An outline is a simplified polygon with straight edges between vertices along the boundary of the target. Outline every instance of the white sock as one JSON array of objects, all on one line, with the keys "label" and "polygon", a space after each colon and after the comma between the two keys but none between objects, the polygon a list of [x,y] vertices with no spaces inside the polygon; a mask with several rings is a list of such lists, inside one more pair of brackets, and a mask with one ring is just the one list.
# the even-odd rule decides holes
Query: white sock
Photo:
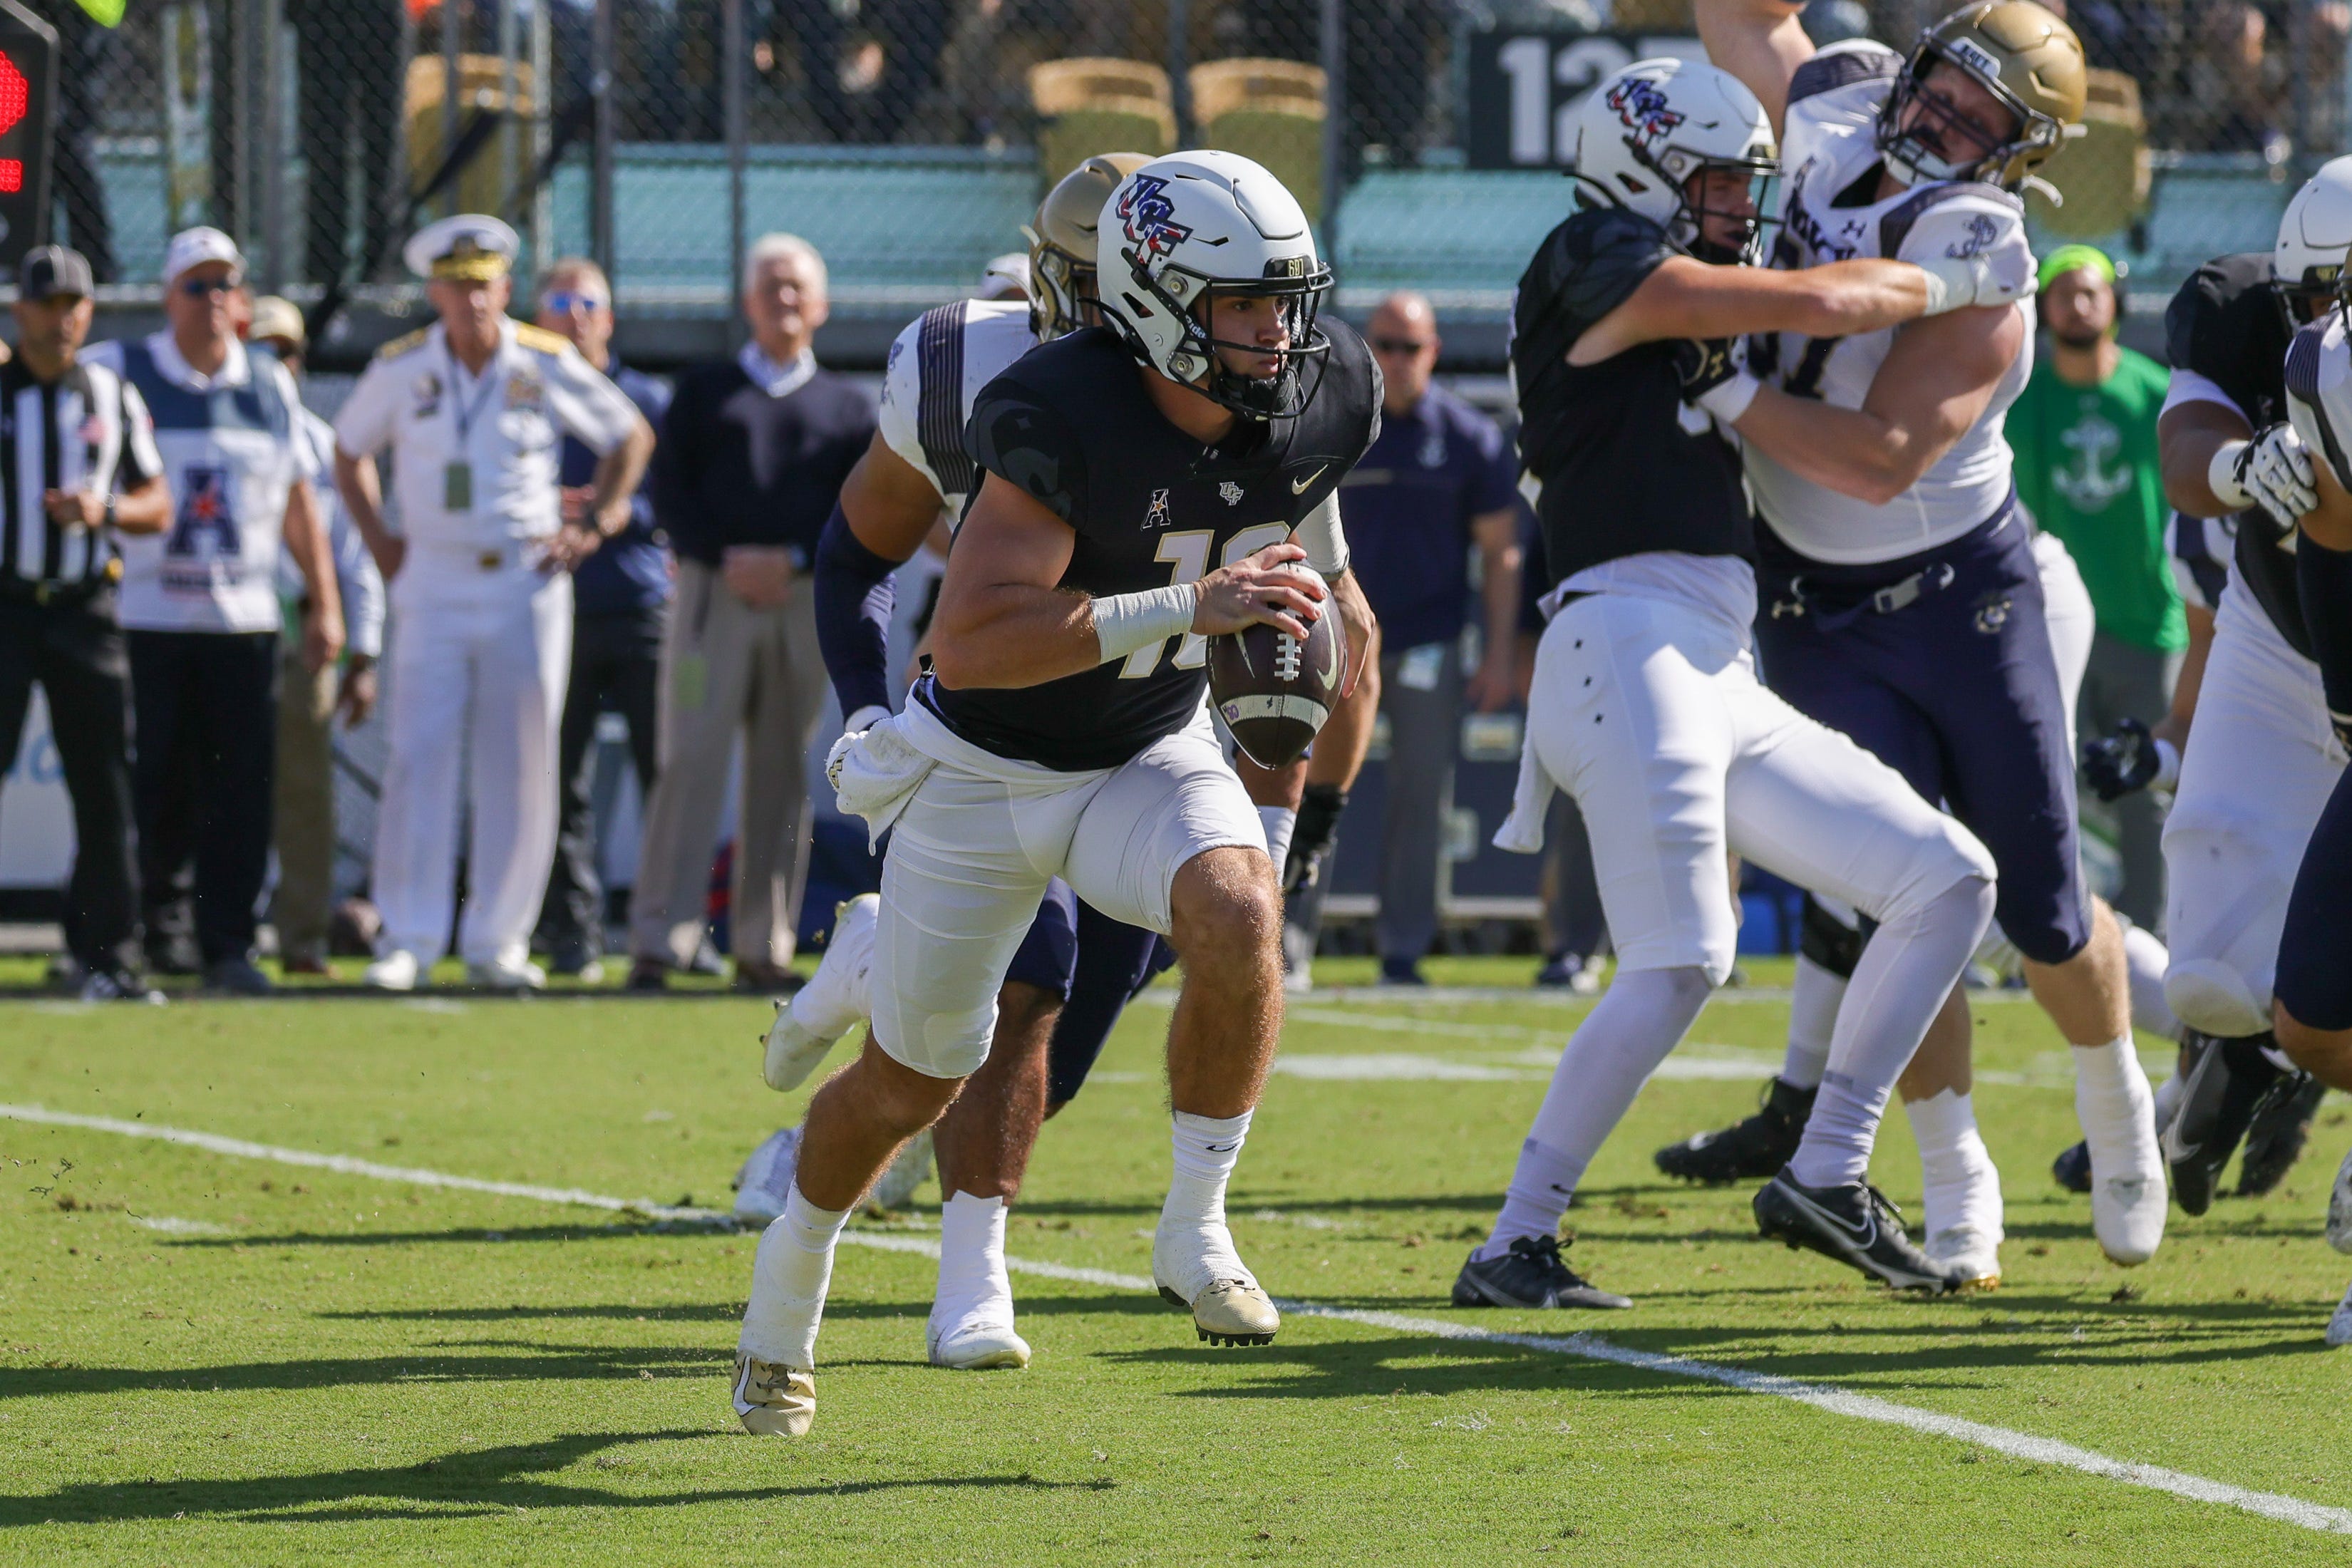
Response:
[{"label": "white sock", "polygon": [[755,1258],[752,1290],[739,1340],[739,1351],[759,1360],[806,1370],[814,1368],[814,1348],[831,1273],[835,1245],[850,1212],[820,1209],[808,1202],[795,1184],[787,1196],[783,1213],[763,1231]]},{"label": "white sock", "polygon": [[1012,1324],[1013,1300],[1005,1257],[1007,1203],[1002,1196],[982,1197],[958,1191],[941,1205],[939,1283],[929,1320],[935,1329],[971,1320]]},{"label": "white sock", "polygon": [[1269,854],[1278,878],[1283,871],[1294,834],[1297,814],[1296,808],[1277,805],[1259,805],[1257,809],[1267,843]]},{"label": "white sock", "polygon": [[1796,962],[1786,1054],[1780,1079],[1795,1089],[1812,1089],[1820,1085],[1831,1051],[1836,1017],[1847,991],[1847,980],[1801,954]]},{"label": "white sock", "polygon": [[1253,1113],[1246,1111],[1235,1118],[1215,1119],[1175,1110],[1171,1116],[1173,1173],[1161,1217],[1161,1226],[1223,1226],[1225,1189],[1248,1131]]},{"label": "white sock", "polygon": [[1921,1156],[1925,1198],[1919,1236],[1924,1239],[1958,1226],[1970,1226],[1999,1240],[2002,1234],[2003,1215],[1998,1176],[1977,1126],[1971,1097],[1948,1089],[1928,1098],[1906,1102],[1906,1110]]},{"label": "white sock", "polygon": [[[2153,1095],[2138,1061],[2133,1038],[2128,1035],[2101,1046],[2074,1046],[2076,1071],[2075,1099],[2078,1118],[2102,1176],[2136,1173],[2153,1176],[2160,1173],[2161,1157],[2153,1137]],[[2112,1162],[2122,1162],[2121,1169],[2105,1169]]]},{"label": "white sock", "polygon": [[2170,958],[2165,944],[2152,933],[2120,920],[2127,969],[2133,1026],[2137,1029],[2169,1037],[2178,1037],[2181,1024],[2165,999],[2164,980]]},{"label": "white sock", "polygon": [[1890,912],[1864,948],[1839,1011],[1831,1058],[1799,1147],[1789,1165],[1797,1181],[1810,1187],[1846,1185],[1864,1180],[1878,1124],[1895,1083],[1917,1049],[1990,921],[1994,893],[1990,879],[1971,874],[1921,902]]},{"label": "white sock", "polygon": [[1475,1255],[1482,1259],[1501,1255],[1517,1237],[1553,1236],[1585,1169],[1650,1076],[1688,1030],[1712,990],[1702,969],[1693,966],[1661,970],[1621,971],[1567,1044],[1524,1145],[1496,1226]]}]

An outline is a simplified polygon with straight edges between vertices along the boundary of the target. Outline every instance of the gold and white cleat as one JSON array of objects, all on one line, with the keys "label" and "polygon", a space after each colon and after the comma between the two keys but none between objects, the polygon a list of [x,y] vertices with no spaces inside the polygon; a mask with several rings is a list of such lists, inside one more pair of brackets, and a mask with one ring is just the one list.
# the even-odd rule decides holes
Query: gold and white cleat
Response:
[{"label": "gold and white cleat", "polygon": [[961,1321],[942,1332],[939,1325],[930,1325],[927,1331],[929,1359],[932,1364],[953,1370],[1024,1369],[1031,1363],[1031,1348],[1009,1323],[982,1321]]},{"label": "gold and white cleat", "polygon": [[1253,1279],[1216,1279],[1190,1302],[1165,1283],[1159,1287],[1161,1297],[1174,1306],[1190,1307],[1200,1340],[1214,1345],[1260,1345],[1272,1343],[1280,1326],[1280,1314],[1265,1293]]},{"label": "gold and white cleat", "polygon": [[811,1430],[814,1411],[813,1372],[761,1361],[740,1353],[736,1356],[732,1399],[736,1414],[747,1432],[761,1436],[802,1436]]},{"label": "gold and white cleat", "polygon": [[1253,1345],[1271,1343],[1280,1325],[1280,1312],[1239,1259],[1228,1229],[1221,1221],[1196,1225],[1162,1226],[1154,1237],[1152,1279],[1163,1300],[1191,1311],[1201,1341],[1222,1345]]},{"label": "gold and white cleat", "polygon": [[1929,1258],[1958,1275],[1958,1290],[1988,1291],[1999,1289],[2001,1281],[1998,1236],[1988,1236],[1972,1226],[1956,1225],[1927,1238],[1923,1249]]}]

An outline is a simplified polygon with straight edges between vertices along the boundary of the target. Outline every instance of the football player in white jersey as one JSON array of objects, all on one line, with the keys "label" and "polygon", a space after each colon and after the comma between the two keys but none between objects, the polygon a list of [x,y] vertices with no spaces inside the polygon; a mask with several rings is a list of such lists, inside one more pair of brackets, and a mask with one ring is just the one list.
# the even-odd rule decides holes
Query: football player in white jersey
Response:
[{"label": "football player in white jersey", "polygon": [[[2116,1262],[2144,1262],[2160,1245],[2167,1196],[2148,1085],[2134,1051],[2125,944],[2112,912],[2084,886],[2077,837],[2074,751],[2027,521],[2018,513],[2000,416],[2025,384],[2031,360],[2031,308],[2020,303],[1836,339],[1788,333],[1751,341],[1756,372],[1734,417],[1762,517],[1759,643],[1770,683],[1796,705],[1886,758],[1927,798],[1942,800],[1987,843],[2000,869],[1998,921],[2024,958],[2029,985],[2075,1050],[2077,1109],[2093,1157],[2095,1231]],[[1697,20],[1710,56],[1755,90],[1781,128],[1785,187],[1775,264],[1799,268],[1855,257],[2028,257],[2019,190],[2079,118],[2086,87],[2080,43],[2062,20],[2029,0],[1977,0],[1927,28],[1908,59],[1865,39],[1815,52],[1789,0],[1698,0]],[[1949,1232],[1971,1266],[1997,1278],[1998,1192],[1967,1095],[1965,1008],[1956,1005],[1906,1078],[1907,1104],[1929,1175],[1928,1239]],[[1797,1007],[1815,1008],[1842,984],[1830,967],[1801,966]]]},{"label": "football player in white jersey", "polygon": [[[853,733],[889,710],[898,684],[886,664],[886,615],[874,596],[946,516],[951,528],[979,477],[964,432],[977,392],[1038,344],[1095,322],[1096,219],[1119,180],[1150,160],[1135,153],[1092,157],[1055,184],[1036,210],[1027,260],[1031,299],[971,299],[929,311],[899,333],[889,353],[875,442],[850,477],[815,566],[821,644]],[[1172,957],[1151,931],[1112,921],[1081,902],[1056,879],[1002,987],[992,1052],[932,1132],[919,1135],[877,1185],[877,1200],[896,1205],[919,1184],[935,1152],[942,1196],[940,1279],[927,1333],[930,1361],[958,1370],[1026,1366],[1031,1348],[1016,1331],[1003,1244],[1007,1207],[1016,1195],[1042,1121],[1075,1095],[1126,1002]],[[780,1091],[799,1086],[836,1041],[870,1016],[869,979],[877,896],[867,894],[845,904],[815,977],[782,1006],[768,1041],[765,1079]],[[744,1223],[767,1224],[782,1213],[793,1175],[800,1128],[775,1132],[745,1162],[734,1210]],[[1238,760],[1278,866],[1286,851],[1305,764],[1270,773]]]}]

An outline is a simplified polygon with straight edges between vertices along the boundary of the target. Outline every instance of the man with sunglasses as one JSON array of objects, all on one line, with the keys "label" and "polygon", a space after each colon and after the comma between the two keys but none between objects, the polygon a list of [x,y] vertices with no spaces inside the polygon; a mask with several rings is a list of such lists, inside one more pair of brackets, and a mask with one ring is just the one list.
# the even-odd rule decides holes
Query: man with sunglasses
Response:
[{"label": "man with sunglasses", "polygon": [[[1869,333],[1784,331],[1751,340],[1755,369],[1777,389],[1769,397],[1743,372],[1734,418],[1761,516],[1759,649],[1776,691],[1895,765],[1925,798],[1944,802],[1987,843],[2000,871],[1998,925],[2022,956],[2029,986],[2074,1049],[2077,1111],[2092,1157],[2094,1231],[2109,1258],[2128,1267],[2152,1258],[2162,1238],[2167,1199],[2149,1087],[2133,1045],[2126,953],[2118,921],[2084,884],[2079,850],[2074,751],[2029,519],[2017,505],[2001,420],[2031,374],[2032,310],[2024,300]],[[1862,38],[1815,51],[1790,0],[1699,0],[1697,20],[1710,56],[1743,79],[1783,128],[1785,185],[1774,265],[1801,269],[1854,257],[1973,258],[2031,270],[2021,191],[2080,117],[2086,89],[2081,45],[2063,21],[2030,0],[1977,0],[1931,26],[1907,58]],[[1999,1194],[1968,1097],[1967,1010],[1955,997],[1948,1020],[1906,1081],[1906,1103],[1929,1174],[1927,1227],[1931,1246],[1979,1279],[1998,1278]],[[1786,1083],[1818,1077],[1820,1034],[1804,1022],[1834,1015],[1867,935],[1822,945],[1799,972]]]},{"label": "man with sunglasses", "polygon": [[1614,1310],[1632,1302],[1576,1275],[1561,1258],[1556,1228],[1597,1150],[1733,965],[1737,930],[1727,851],[1864,909],[1883,923],[1862,984],[1836,1018],[1831,1073],[1801,1143],[1757,1205],[1762,1229],[1898,1289],[1945,1292],[1961,1280],[1913,1245],[1865,1173],[1887,1098],[1983,931],[1991,900],[1991,865],[1974,837],[1916,795],[1895,771],[1759,685],[1750,644],[1757,598],[1754,531],[1736,449],[1717,427],[1763,395],[1742,384],[1722,340],[1745,331],[1862,331],[2026,292],[2032,274],[1978,257],[1858,260],[1799,275],[1759,268],[1758,189],[1776,166],[1765,110],[1737,79],[1708,64],[1660,58],[1630,65],[1595,89],[1578,119],[1578,210],[1546,238],[1520,280],[1514,310],[1513,367],[1521,409],[1520,453],[1536,478],[1551,592],[1535,668],[1518,794],[1496,844],[1535,853],[1553,789],[1569,790],[1591,826],[1594,868],[1619,964],[1612,986],[1570,1039],[1519,1157],[1493,1232],[1465,1262],[1452,1292],[1457,1305]]},{"label": "man with sunglasses", "polygon": [[[652,795],[657,765],[656,733],[660,649],[667,621],[674,568],[667,547],[656,533],[651,498],[643,486],[631,497],[627,521],[574,567],[574,622],[570,669],[559,742],[559,819],[557,850],[538,925],[551,952],[550,972],[592,984],[603,978],[604,890],[596,868],[597,841],[590,795],[590,749],[601,714],[615,711],[625,723],[641,802]],[[670,395],[663,382],[615,361],[612,347],[614,321],[611,284],[593,259],[568,258],[556,260],[541,282],[536,324],[570,341],[590,366],[607,376],[656,431],[661,426]],[[598,457],[585,443],[568,434],[563,437],[560,473],[562,517],[568,526],[587,527]]]},{"label": "man with sunglasses", "polygon": [[133,774],[149,958],[164,973],[201,973],[210,987],[249,995],[268,992],[272,983],[252,962],[258,906],[271,845],[277,732],[280,550],[293,561],[302,582],[301,662],[312,675],[338,661],[345,637],[339,583],[316,489],[320,459],[299,426],[304,414],[291,377],[271,354],[249,353],[238,334],[244,310],[244,258],[226,233],[200,226],[173,236],[164,265],[166,329],[138,342],[98,344],[89,358],[119,372],[140,392],[152,416],[176,509],[167,532],[125,541],[121,610],[129,645],[136,727]]},{"label": "man with sunglasses", "polygon": [[999,991],[1054,877],[1110,918],[1167,936],[1186,963],[1168,1047],[1174,1177],[1154,1238],[1154,1280],[1207,1342],[1263,1345],[1279,1331],[1279,1312],[1239,1257],[1224,1218],[1224,1194],[1271,1062],[1281,1015],[1280,891],[1258,813],[1220,751],[1206,709],[1205,637],[1266,623],[1303,641],[1348,567],[1335,493],[1378,429],[1378,376],[1359,338],[1317,321],[1330,279],[1297,200],[1255,162],[1202,151],[1156,160],[1126,175],[1097,216],[1096,262],[1104,324],[1043,344],[980,390],[966,436],[975,490],[943,579],[928,672],[900,715],[881,714],[835,745],[828,768],[845,808],[893,833],[873,938],[872,1028],[862,1053],[813,1100],[785,1209],[761,1237],[737,1355],[733,1408],[750,1431],[798,1436],[814,1420],[814,1350],[835,1247],[849,1212],[906,1139],[934,1123],[991,1053]]}]

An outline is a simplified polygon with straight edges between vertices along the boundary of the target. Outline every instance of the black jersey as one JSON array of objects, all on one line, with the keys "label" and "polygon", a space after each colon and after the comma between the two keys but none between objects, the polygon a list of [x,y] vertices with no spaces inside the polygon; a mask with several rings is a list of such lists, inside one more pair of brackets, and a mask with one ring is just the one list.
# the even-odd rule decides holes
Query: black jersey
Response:
[{"label": "black jersey", "polygon": [[1644,342],[1592,365],[1570,365],[1566,356],[1581,334],[1622,302],[1675,251],[1657,225],[1622,209],[1604,208],[1575,214],[1546,237],[1519,282],[1514,303],[1511,353],[1522,420],[1518,440],[1523,462],[1543,485],[1539,507],[1549,574],[1556,582],[1601,562],[1650,551],[1754,558],[1754,534],[1738,456],[1703,414],[1683,404],[1674,342]]},{"label": "black jersey", "polygon": [[[2191,371],[2218,385],[2256,431],[2286,418],[2284,362],[2293,330],[2272,283],[2271,258],[2263,252],[2220,257],[2199,268],[2181,286],[2166,310],[2167,356],[2171,367]],[[2245,586],[2291,647],[2308,658],[2311,647],[2300,607],[2291,542],[2294,521],[2278,519],[2258,505],[2237,516],[2233,562]]]},{"label": "black jersey", "polygon": [[[1150,401],[1138,363],[1111,331],[1093,328],[1037,347],[979,392],[967,436],[971,455],[986,472],[1022,487],[1070,525],[1077,539],[1059,586],[1102,597],[1189,582],[1282,540],[1332,493],[1379,433],[1380,377],[1361,340],[1341,323],[1326,322],[1331,346],[1313,397],[1297,416],[1241,423],[1226,443],[1208,448],[1171,424]],[[1071,772],[1116,766],[1193,721],[1206,686],[1204,638],[1187,634],[1076,675],[1028,688],[947,689],[928,679],[916,692],[958,735],[1001,756]]]}]

